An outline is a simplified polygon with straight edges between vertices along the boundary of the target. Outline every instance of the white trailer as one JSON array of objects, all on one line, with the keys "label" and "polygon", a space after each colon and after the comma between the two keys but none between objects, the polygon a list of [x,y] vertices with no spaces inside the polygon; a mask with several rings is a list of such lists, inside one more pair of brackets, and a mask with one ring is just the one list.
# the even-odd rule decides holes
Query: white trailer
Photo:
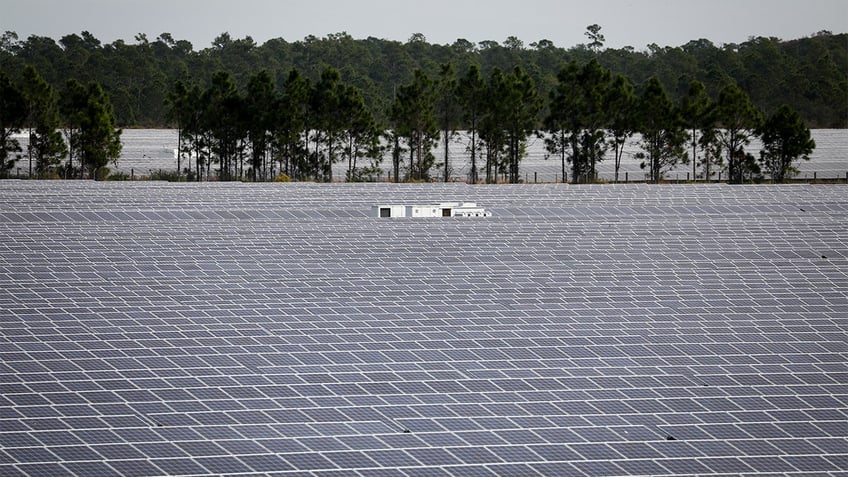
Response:
[{"label": "white trailer", "polygon": [[446,202],[447,203],[415,205],[380,205],[372,206],[370,217],[383,218],[406,217],[417,218],[448,217],[490,217],[492,212],[486,212],[484,208],[474,203]]}]

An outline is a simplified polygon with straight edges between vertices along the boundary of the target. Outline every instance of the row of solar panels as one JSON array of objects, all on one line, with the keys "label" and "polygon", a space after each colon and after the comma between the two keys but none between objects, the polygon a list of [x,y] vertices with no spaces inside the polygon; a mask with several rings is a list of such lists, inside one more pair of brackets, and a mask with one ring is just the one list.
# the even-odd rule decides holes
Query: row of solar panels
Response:
[{"label": "row of solar panels", "polygon": [[[472,187],[456,185],[194,185],[13,182],[0,185],[0,195],[11,207],[0,212],[0,474],[6,475],[680,475],[838,475],[848,467],[846,328],[848,317],[848,235],[843,217],[848,203],[841,187]],[[366,218],[369,205],[410,195],[475,200],[496,214],[485,222],[434,221],[385,223]]]}]

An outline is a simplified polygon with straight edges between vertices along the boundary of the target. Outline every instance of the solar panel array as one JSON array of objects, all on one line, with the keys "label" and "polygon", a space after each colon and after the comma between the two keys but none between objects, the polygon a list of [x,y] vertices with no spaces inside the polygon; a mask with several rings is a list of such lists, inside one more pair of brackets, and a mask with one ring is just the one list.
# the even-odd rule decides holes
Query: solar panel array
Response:
[{"label": "solar panel array", "polygon": [[[0,475],[305,475],[328,476],[843,475],[848,468],[848,344],[848,193],[841,186],[470,186],[454,184],[187,184],[0,181]],[[371,204],[436,202],[473,200],[495,215],[489,219],[369,219]]]}]

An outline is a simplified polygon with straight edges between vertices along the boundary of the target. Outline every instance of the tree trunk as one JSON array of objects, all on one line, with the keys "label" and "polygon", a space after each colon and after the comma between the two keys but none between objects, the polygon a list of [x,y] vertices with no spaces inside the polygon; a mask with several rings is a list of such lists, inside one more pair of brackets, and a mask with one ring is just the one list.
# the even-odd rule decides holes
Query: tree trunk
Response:
[{"label": "tree trunk", "polygon": [[444,181],[448,183],[450,178],[449,171],[449,130],[445,128],[444,133],[445,150],[444,153]]},{"label": "tree trunk", "polygon": [[472,118],[471,142],[471,166],[472,164],[471,173],[471,178],[472,184],[476,184],[478,180],[478,174],[476,160],[476,125],[474,120]]},{"label": "tree trunk", "polygon": [[355,139],[351,137],[350,148],[350,154],[353,159],[353,166],[352,173],[355,174],[357,168],[358,152],[358,146]]},{"label": "tree trunk", "polygon": [[563,183],[567,182],[566,181],[566,149],[565,134],[563,130],[560,130],[560,136],[559,145],[561,157],[561,170]]},{"label": "tree trunk", "polygon": [[491,165],[492,159],[491,148],[487,146],[486,151],[486,183],[491,183],[492,181]]},{"label": "tree trunk", "polygon": [[29,168],[29,172],[28,175],[31,179],[32,175],[32,161],[33,139],[33,134],[31,126],[29,129],[28,144],[28,148],[27,146],[28,152]]},{"label": "tree trunk", "polygon": [[418,175],[418,179],[423,179],[424,175],[422,158],[423,148],[423,140],[424,134],[419,130],[417,140],[417,161],[418,169],[417,173]]},{"label": "tree trunk", "polygon": [[335,136],[331,134],[329,140],[328,149],[328,159],[326,169],[327,182],[332,183],[333,181],[333,173],[332,169],[335,161]]},{"label": "tree trunk", "polygon": [[412,137],[410,137],[409,147],[410,151],[409,163],[408,180],[412,180],[415,176],[414,169],[415,150]]},{"label": "tree trunk", "polygon": [[614,167],[614,184],[619,182],[620,158],[619,152],[620,146],[618,140],[616,139],[614,142],[614,162],[615,160]]},{"label": "tree trunk", "polygon": [[571,146],[572,152],[572,180],[574,184],[578,184],[581,179],[581,164],[582,160],[580,156],[580,150],[579,145],[573,135],[569,142]]},{"label": "tree trunk", "polygon": [[519,155],[520,157],[518,134],[513,134],[511,138],[511,150],[510,173],[511,178],[510,182],[514,184],[519,183]]},{"label": "tree trunk", "polygon": [[692,180],[695,181],[697,177],[697,143],[696,139],[697,129],[693,128],[692,133],[692,142],[693,150],[692,161],[693,165],[692,174]]},{"label": "tree trunk", "polygon": [[590,162],[590,168],[588,182],[593,183],[595,182],[596,174],[596,153],[594,133],[587,139],[589,140]]},{"label": "tree trunk", "polygon": [[393,132],[394,140],[393,158],[394,178],[394,182],[399,184],[399,171],[401,158],[400,157],[400,151],[399,138],[397,134]]},{"label": "tree trunk", "polygon": [[178,127],[178,138],[177,159],[176,157],[177,163],[177,176],[179,177],[181,174],[181,165],[182,143],[182,129]]},{"label": "tree trunk", "polygon": [[353,149],[353,138],[349,136],[348,147],[348,163],[347,180],[350,181],[353,175],[354,164]]}]

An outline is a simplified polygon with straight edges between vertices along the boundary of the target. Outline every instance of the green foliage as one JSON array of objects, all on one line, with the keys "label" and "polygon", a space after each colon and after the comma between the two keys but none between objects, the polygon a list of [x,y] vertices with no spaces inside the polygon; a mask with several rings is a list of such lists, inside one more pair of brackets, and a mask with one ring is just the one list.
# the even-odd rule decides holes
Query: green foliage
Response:
[{"label": "green foliage", "polygon": [[572,181],[576,183],[595,181],[597,163],[603,160],[606,152],[606,130],[616,126],[615,144],[621,147],[625,138],[629,136],[632,95],[632,90],[624,79],[619,79],[614,92],[610,71],[602,67],[597,60],[593,59],[581,67],[574,61],[561,70],[557,78],[559,82],[550,94],[550,112],[544,122],[547,134],[546,145],[549,154],[560,155],[563,177],[566,173],[565,164],[568,160],[572,166]]},{"label": "green foliage", "polygon": [[517,66],[508,74],[504,75],[495,73],[489,86],[491,91],[489,109],[490,113],[503,130],[503,136],[506,140],[506,161],[497,165],[506,172],[510,183],[518,183],[520,176],[519,165],[525,154],[527,138],[535,128],[542,105],[542,101],[531,77],[521,67]]},{"label": "green foliage", "polygon": [[[204,176],[204,167],[208,172],[207,156],[207,148],[210,143],[206,128],[207,124],[204,118],[206,112],[205,99],[202,89],[196,84],[187,84],[182,81],[177,81],[167,96],[168,117],[174,121],[178,129],[177,165],[180,171],[185,171],[188,175],[199,179]],[[181,167],[185,158],[186,168]]]},{"label": "green foliage", "polygon": [[589,49],[596,53],[602,48],[605,41],[605,36],[599,32],[603,28],[597,24],[593,24],[586,27],[587,31],[583,34],[587,36],[590,42],[587,46]]},{"label": "green foliage", "polygon": [[130,175],[123,172],[118,171],[107,175],[109,176],[105,179],[108,181],[130,181],[131,179]]},{"label": "green foliage", "polygon": [[[372,113],[367,107],[359,89],[349,85],[344,85],[341,91],[338,113],[340,117],[342,128],[341,139],[345,144],[342,150],[342,156],[347,159],[346,181],[361,181],[370,180],[379,173],[383,150],[380,141],[382,130],[378,125]],[[359,159],[370,159],[369,163],[363,166]]]},{"label": "green foliage", "polygon": [[652,182],[659,183],[663,178],[664,172],[675,165],[684,154],[683,147],[685,136],[679,114],[662,85],[657,78],[652,78],[646,84],[640,97],[636,117],[636,130],[643,136],[641,141],[646,161],[641,164],[641,168],[647,168],[649,172],[649,177]]},{"label": "green foliage", "polygon": [[720,91],[715,111],[715,119],[720,129],[717,130],[717,139],[722,145],[727,155],[728,173],[730,183],[742,183],[744,170],[740,166],[747,158],[744,146],[748,145],[755,132],[762,122],[762,114],[753,104],[747,94],[734,84],[729,84]]},{"label": "green foliage", "polygon": [[[85,86],[77,80],[73,79],[67,81],[59,100],[62,123],[69,147],[69,160],[65,166],[71,178],[77,170],[81,173],[87,173],[89,178],[95,178],[98,170],[110,163],[116,164],[122,148],[120,139],[121,130],[116,128],[113,107],[109,97],[98,83],[93,81]],[[78,166],[75,170],[74,159],[76,159]]]},{"label": "green foliage", "polygon": [[17,154],[21,152],[21,147],[14,135],[20,133],[25,123],[27,116],[27,104],[26,99],[20,90],[2,70],[0,70],[0,178],[6,178],[18,159]]},{"label": "green foliage", "polygon": [[407,171],[407,179],[430,180],[430,170],[435,162],[432,150],[438,137],[438,128],[435,116],[435,101],[436,95],[434,83],[427,73],[420,69],[415,71],[413,81],[400,87],[390,112],[392,124],[397,134],[405,139],[409,152],[409,163]]},{"label": "green foliage", "polygon": [[443,150],[444,182],[450,181],[451,171],[449,160],[449,151],[450,141],[455,133],[460,121],[461,112],[458,101],[458,83],[455,75],[455,71],[452,64],[446,63],[441,65],[438,78],[436,85],[436,109],[437,121],[442,132],[443,136]]},{"label": "green foliage", "polygon": [[80,131],[80,156],[83,167],[88,168],[92,172],[104,167],[109,163],[117,163],[122,147],[120,139],[122,131],[114,126],[115,120],[112,105],[106,94],[98,83],[93,82],[88,85],[88,101]]},{"label": "green foliage", "polygon": [[580,120],[581,98],[578,77],[580,69],[577,63],[573,61],[560,70],[557,76],[558,83],[551,90],[549,96],[550,111],[544,120],[544,128],[548,135],[545,139],[546,148],[551,155],[560,155],[562,176],[566,178],[566,161],[572,162],[572,179],[576,184],[583,176],[584,167],[579,146],[579,139],[583,126]]},{"label": "green foliage", "polygon": [[201,99],[201,104],[205,109],[202,114],[200,127],[209,150],[218,166],[218,178],[222,180],[234,180],[240,177],[239,166],[244,166],[240,159],[242,152],[240,145],[240,140],[243,136],[244,128],[244,104],[231,75],[225,71],[220,71],[213,74],[211,87],[205,90]]},{"label": "green foliage", "polygon": [[302,134],[306,127],[309,115],[308,106],[308,99],[310,87],[309,81],[295,69],[291,69],[280,94],[275,123],[272,132],[272,151],[277,159],[280,170],[288,176],[295,178],[301,178],[304,172],[308,170],[305,142]]},{"label": "green foliage", "polygon": [[470,183],[477,183],[479,179],[477,156],[478,146],[478,130],[481,118],[484,112],[486,96],[486,86],[477,65],[472,64],[465,75],[460,79],[457,85],[457,98],[463,112],[462,118],[471,138],[469,149],[471,160]]},{"label": "green foliage", "polygon": [[260,177],[267,176],[269,164],[267,160],[275,121],[276,106],[277,100],[275,88],[270,75],[264,70],[249,79],[244,102],[245,125],[248,139],[251,145],[250,152],[250,171],[251,180],[255,181]]},{"label": "green foliage", "polygon": [[[518,182],[528,136],[538,129],[551,156],[559,156],[564,177],[569,162],[573,182],[595,181],[597,164],[612,147],[618,171],[626,140],[639,131],[651,180],[660,181],[664,171],[681,161],[692,161],[694,175],[701,164],[704,177],[711,177],[727,163],[732,182],[756,176],[761,165],[777,176],[775,146],[763,153],[758,164],[743,148],[761,129],[760,103],[772,112],[775,99],[785,95],[793,111],[834,124],[848,123],[848,95],[846,35],[823,34],[792,42],[755,38],[744,44],[717,47],[705,39],[674,48],[649,45],[647,51],[604,49],[600,25],[590,25],[585,33],[592,43],[565,50],[544,39],[527,46],[516,37],[476,44],[460,38],[451,46],[430,45],[420,33],[403,43],[374,39],[356,40],[344,33],[290,43],[278,38],[263,45],[221,34],[211,47],[195,53],[191,45],[163,34],[153,42],[138,34],[135,46],[119,41],[105,46],[86,32],[61,38],[61,48],[48,38],[32,37],[20,43],[14,34],[3,36],[0,63],[18,77],[0,82],[1,122],[5,124],[0,175],[9,169],[18,150],[10,135],[24,125],[32,130],[31,151],[37,173],[43,177],[57,173],[67,142],[68,158],[61,173],[67,177],[95,177],[100,168],[116,161],[121,149],[119,124],[153,124],[178,128],[176,179],[271,180],[281,173],[296,180],[333,181],[333,165],[347,161],[346,180],[374,180],[386,148],[391,148],[395,180],[432,180],[436,160],[432,152],[441,135],[445,143],[444,178],[452,176],[447,153],[455,129],[466,129],[470,132],[471,181],[478,182],[479,161],[485,161],[486,182]],[[68,77],[57,103],[52,84]],[[16,97],[23,98],[23,119],[16,115]],[[642,84],[637,98],[634,84]]]},{"label": "green foliage", "polygon": [[[186,146],[187,141],[183,140],[189,138],[194,120],[194,111],[191,105],[191,94],[187,85],[182,81],[178,80],[174,85],[173,89],[166,94],[165,104],[167,108],[166,115],[169,121],[176,125],[178,135],[177,154],[177,167],[178,171],[182,171],[182,161],[185,154],[190,152]],[[187,167],[191,167],[190,161]]]},{"label": "green foliage", "polygon": [[760,157],[760,162],[774,182],[783,182],[797,173],[797,169],[792,166],[797,159],[809,160],[809,156],[815,148],[815,142],[811,137],[810,131],[797,112],[787,106],[783,105],[772,115],[766,119],[759,132],[763,145]]},{"label": "green foliage", "polygon": [[94,172],[93,176],[96,181],[102,181],[106,180],[110,175],[110,169],[106,166],[101,166],[96,168]]},{"label": "green foliage", "polygon": [[307,134],[311,133],[313,146],[310,172],[310,176],[323,181],[332,181],[332,165],[338,161],[338,147],[343,128],[339,112],[343,87],[340,73],[336,68],[328,67],[322,72],[319,80],[310,91],[309,103],[313,127]]},{"label": "green foliage", "polygon": [[501,96],[507,92],[505,75],[499,68],[495,68],[490,77],[485,89],[485,96],[482,120],[479,129],[479,137],[485,149],[485,157],[486,183],[499,183],[498,175],[504,173],[507,163],[507,138],[505,128],[505,116],[507,112]]},{"label": "green foliage", "polygon": [[702,152],[701,159],[698,164],[702,167],[702,171],[701,177],[708,181],[712,181],[720,172],[724,166],[723,153],[723,147],[718,138],[718,130],[713,127],[707,127],[701,130],[701,134],[698,140],[698,146]]},{"label": "green foliage", "polygon": [[[366,105],[359,89],[342,81],[340,71],[328,67],[314,85],[296,70],[291,70],[280,92],[266,71],[250,76],[245,93],[240,93],[228,72],[222,71],[214,74],[212,84],[204,89],[196,85],[189,87],[181,81],[175,83],[168,100],[169,116],[178,119],[180,126],[178,138],[181,154],[194,159],[198,173],[191,173],[191,160],[186,175],[201,180],[208,177],[214,166],[218,180],[272,180],[279,172],[299,180],[333,181],[332,166],[346,158],[348,162],[347,180],[374,173],[382,157],[379,140],[382,129]],[[366,165],[361,159],[371,159]]]},{"label": "green foliage", "polygon": [[[68,143],[68,160],[66,167],[69,178],[76,178],[76,172],[82,172],[80,155],[81,151],[82,127],[87,121],[86,114],[88,107],[88,89],[76,79],[69,79],[65,85],[65,89],[60,93],[59,102],[60,117],[63,123],[64,133]],[[76,160],[77,166],[73,166]]]},{"label": "green foliage", "polygon": [[681,115],[682,125],[687,129],[691,148],[691,155],[688,159],[691,163],[693,168],[692,177],[697,178],[697,166],[699,163],[698,154],[699,138],[704,136],[704,130],[713,128],[714,119],[713,117],[714,111],[712,100],[707,93],[705,85],[700,81],[693,79],[689,83],[687,94],[681,98],[679,109]]},{"label": "green foliage", "polygon": [[149,180],[157,181],[178,182],[182,182],[186,181],[186,177],[177,172],[178,171],[170,170],[156,169],[158,170],[151,171],[148,177]]},{"label": "green foliage", "polygon": [[605,103],[607,118],[607,127],[609,138],[609,144],[612,145],[614,154],[615,182],[619,182],[619,174],[625,143],[634,133],[636,128],[635,117],[638,100],[633,86],[629,79],[621,75],[615,75],[607,92]]},{"label": "green foliage", "polygon": [[374,38],[356,39],[344,32],[290,42],[278,37],[258,46],[249,36],[239,40],[224,32],[213,44],[197,49],[187,41],[175,39],[167,32],[152,41],[140,34],[133,45],[122,40],[105,45],[88,33],[66,35],[57,42],[50,38],[34,36],[19,41],[12,31],[6,35],[0,53],[0,67],[18,82],[26,64],[33,65],[54,88],[61,88],[68,77],[84,82],[97,81],[111,97],[118,125],[163,126],[174,124],[163,101],[176,80],[191,82],[192,77],[203,88],[208,86],[215,71],[228,71],[237,85],[244,88],[249,78],[266,69],[278,87],[285,81],[285,74],[295,68],[314,83],[328,66],[339,70],[344,81],[358,88],[377,119],[384,119],[397,87],[412,80],[416,68],[435,78],[441,65],[449,63],[462,72],[472,64],[479,65],[482,76],[489,76],[495,67],[505,72],[520,64],[543,92],[554,86],[557,72],[572,60],[582,65],[594,57],[613,74],[624,74],[635,84],[641,84],[656,75],[675,103],[686,94],[690,79],[701,81],[713,98],[726,83],[737,83],[760,110],[772,112],[785,103],[798,112],[805,122],[816,127],[848,127],[848,34],[823,32],[807,38],[785,41],[757,36],[744,43],[718,46],[703,38],[678,46],[642,46],[605,49],[600,25],[590,25],[585,33],[589,43],[564,48],[544,39],[525,45],[519,38],[509,37],[502,44],[489,40],[478,43],[459,38],[451,45],[430,44],[420,33],[407,43]]},{"label": "green foliage", "polygon": [[26,125],[29,132],[28,142],[29,176],[33,176],[33,164],[36,177],[43,178],[50,176],[67,152],[64,141],[58,130],[60,123],[56,97],[53,87],[44,80],[34,67],[28,65],[24,72],[21,88],[25,100],[27,116]]}]

